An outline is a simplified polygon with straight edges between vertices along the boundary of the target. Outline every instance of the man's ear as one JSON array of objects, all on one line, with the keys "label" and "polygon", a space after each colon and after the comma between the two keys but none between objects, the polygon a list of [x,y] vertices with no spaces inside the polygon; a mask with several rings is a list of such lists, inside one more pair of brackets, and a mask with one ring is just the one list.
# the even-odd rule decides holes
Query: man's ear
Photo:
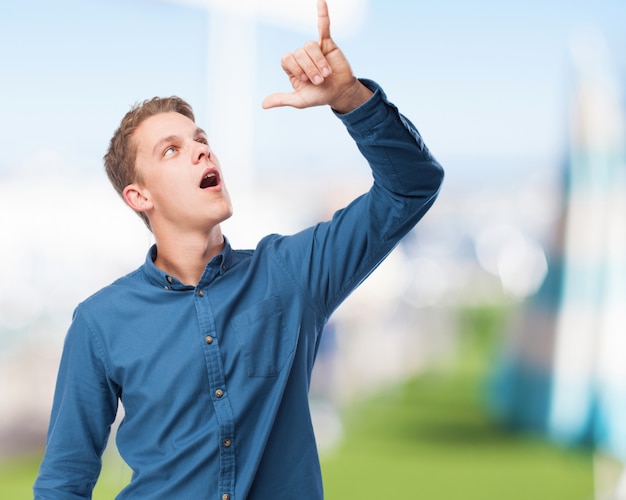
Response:
[{"label": "man's ear", "polygon": [[123,191],[122,194],[124,200],[135,212],[145,212],[151,209],[153,206],[148,190],[144,187],[136,183],[133,183],[126,186]]}]

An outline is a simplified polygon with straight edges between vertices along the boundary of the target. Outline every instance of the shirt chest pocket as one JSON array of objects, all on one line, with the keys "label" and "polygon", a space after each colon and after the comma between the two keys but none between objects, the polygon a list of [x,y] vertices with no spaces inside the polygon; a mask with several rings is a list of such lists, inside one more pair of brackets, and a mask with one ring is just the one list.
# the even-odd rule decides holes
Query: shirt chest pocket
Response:
[{"label": "shirt chest pocket", "polygon": [[276,377],[290,358],[295,348],[295,338],[290,337],[285,326],[284,319],[279,297],[273,296],[258,303],[235,316],[231,322],[234,331],[246,364],[248,376],[253,377]]}]

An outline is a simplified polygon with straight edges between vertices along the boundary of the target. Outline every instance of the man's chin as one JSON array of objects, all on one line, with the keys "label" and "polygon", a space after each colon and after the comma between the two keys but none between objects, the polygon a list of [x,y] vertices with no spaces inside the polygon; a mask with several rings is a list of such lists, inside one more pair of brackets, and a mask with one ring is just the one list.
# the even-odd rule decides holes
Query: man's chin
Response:
[{"label": "man's chin", "polygon": [[224,220],[226,220],[230,219],[233,215],[234,211],[232,205],[231,205],[227,213],[224,218]]},{"label": "man's chin", "polygon": [[217,224],[221,224],[221,223],[226,221],[231,218],[234,212],[231,206],[223,215],[222,213],[222,215],[217,222]]}]

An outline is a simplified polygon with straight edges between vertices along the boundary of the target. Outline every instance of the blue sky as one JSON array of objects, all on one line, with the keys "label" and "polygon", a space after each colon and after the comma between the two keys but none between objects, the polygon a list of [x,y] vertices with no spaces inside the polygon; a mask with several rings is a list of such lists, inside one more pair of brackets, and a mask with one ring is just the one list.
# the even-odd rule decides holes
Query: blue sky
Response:
[{"label": "blue sky", "polygon": [[[13,285],[0,294],[0,356],[18,341],[35,338],[51,352],[59,348],[75,303],[141,263],[150,241],[138,218],[130,214],[104,179],[101,159],[118,121],[133,103],[156,95],[178,94],[193,104],[200,125],[207,129],[211,142],[222,133],[240,137],[241,132],[227,115],[208,127],[212,109],[235,110],[243,99],[235,92],[224,92],[215,103],[209,96],[216,79],[223,78],[212,59],[208,33],[211,15],[200,8],[152,0],[23,0],[3,3],[0,12],[0,229],[6,240],[0,248],[5,280]],[[598,29],[606,36],[618,73],[624,77],[626,66],[625,0],[530,0],[522,1],[404,0],[362,0],[367,3],[363,24],[351,33],[335,29],[333,35],[348,56],[357,75],[378,80],[394,103],[418,126],[431,150],[447,170],[444,190],[433,211],[421,226],[425,286],[412,293],[417,297],[456,295],[460,289],[474,289],[475,283],[452,260],[458,253],[471,253],[469,233],[478,217],[486,226],[519,221],[518,211],[533,222],[518,233],[535,234],[534,226],[551,227],[539,195],[512,202],[508,192],[492,188],[504,182],[516,188],[520,179],[538,171],[558,173],[565,153],[566,107],[570,82],[567,41],[577,30]],[[279,63],[281,55],[317,35],[263,23],[256,28],[256,66],[251,72],[254,138],[252,155],[257,176],[271,182],[284,176],[317,177],[330,184],[342,173],[358,172],[362,164],[350,139],[327,109],[260,109],[264,95],[289,89]],[[301,224],[296,208],[322,200],[324,195],[304,184],[307,192],[278,190],[284,196],[241,197],[231,188],[238,220],[226,232],[237,247],[247,247],[269,231],[285,232]],[[379,282],[371,281],[377,312],[381,307],[380,290],[398,290],[407,269],[392,261]],[[225,162],[221,146],[214,144],[230,187],[236,157]],[[473,197],[453,207],[464,217],[450,216],[450,198],[457,202],[459,189]],[[479,205],[487,188],[504,202]],[[39,404],[42,415],[48,413],[48,397],[28,398]],[[27,376],[20,394],[34,394]],[[53,376],[51,370],[36,386],[40,391]],[[315,0],[292,0],[305,3],[315,17]]]},{"label": "blue sky", "polygon": [[[411,3],[404,0],[368,0],[364,24],[351,36],[333,32],[359,76],[371,77],[383,85],[389,96],[420,129],[431,149],[447,168],[449,180],[487,177],[498,171],[518,172],[529,164],[541,167],[555,164],[563,146],[568,79],[567,45],[572,33],[592,27],[604,32],[621,75],[626,67],[626,3],[621,0],[490,1],[432,0]],[[113,130],[132,103],[154,95],[178,94],[193,103],[201,125],[205,126],[210,106],[208,90],[215,75],[208,73],[208,14],[198,7],[148,0],[25,0],[3,4],[0,20],[0,81],[2,86],[0,132],[3,150],[0,160],[0,173],[23,171],[40,150],[56,150],[66,168],[81,175],[101,175],[101,158]],[[282,54],[317,36],[261,22],[258,26],[254,117],[256,128],[254,155],[258,168],[273,171],[281,168],[310,170],[320,150],[337,151],[337,158],[348,157],[351,146],[342,134],[334,134],[335,123],[326,110],[260,110],[260,101],[268,93],[289,88],[278,63]],[[310,0],[311,15],[315,15],[315,0]],[[224,101],[238,98],[225,94]]]}]

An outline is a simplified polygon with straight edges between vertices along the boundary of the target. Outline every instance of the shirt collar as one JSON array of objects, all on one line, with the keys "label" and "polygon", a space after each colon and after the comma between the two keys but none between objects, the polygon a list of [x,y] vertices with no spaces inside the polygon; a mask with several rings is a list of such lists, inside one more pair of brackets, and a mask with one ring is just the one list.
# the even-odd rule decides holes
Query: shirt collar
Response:
[{"label": "shirt collar", "polygon": [[[157,253],[157,249],[156,244],[152,245],[147,253],[143,269],[144,272],[150,282],[166,290],[184,290],[193,289],[194,287],[183,284],[178,278],[163,271],[157,267],[154,263]],[[197,287],[203,287],[207,285],[215,278],[224,274],[231,266],[233,259],[233,251],[227,238],[224,236],[224,246],[223,250],[209,261],[199,282]]]}]

